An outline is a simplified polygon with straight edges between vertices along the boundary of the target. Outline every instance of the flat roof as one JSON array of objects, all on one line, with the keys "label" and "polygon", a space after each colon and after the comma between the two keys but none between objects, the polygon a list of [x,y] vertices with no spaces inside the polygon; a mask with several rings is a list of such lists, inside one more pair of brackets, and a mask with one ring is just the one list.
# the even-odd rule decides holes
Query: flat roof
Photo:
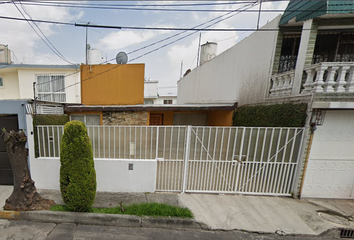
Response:
[{"label": "flat roof", "polygon": [[71,65],[51,65],[33,64],[0,64],[0,70],[4,69],[15,68],[24,68],[49,69],[79,69],[80,67],[80,65],[79,64]]},{"label": "flat roof", "polygon": [[222,110],[227,111],[235,110],[237,107],[237,103],[219,104],[172,104],[150,105],[123,105],[101,106],[97,106],[75,105],[65,105],[65,112],[74,112],[95,111],[110,112],[133,111],[207,111],[205,110],[212,111],[218,111]]}]

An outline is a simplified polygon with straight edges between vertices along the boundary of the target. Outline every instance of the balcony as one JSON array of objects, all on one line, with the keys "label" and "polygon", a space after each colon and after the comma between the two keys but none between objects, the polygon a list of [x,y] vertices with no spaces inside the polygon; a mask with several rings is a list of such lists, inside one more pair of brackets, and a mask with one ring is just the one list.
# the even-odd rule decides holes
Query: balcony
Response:
[{"label": "balcony", "polygon": [[271,86],[270,93],[269,97],[279,97],[290,96],[292,91],[293,82],[295,74],[295,70],[293,70],[282,73],[273,75],[271,81],[272,85]]},{"label": "balcony", "polygon": [[[304,72],[303,79],[306,79],[302,86],[300,95],[312,93],[318,94],[337,93],[354,93],[354,62],[324,62],[313,65],[304,68]],[[273,75],[271,79],[272,83],[269,96],[270,98],[277,97],[284,97],[292,95],[291,94],[294,80],[295,72],[293,71]]]}]

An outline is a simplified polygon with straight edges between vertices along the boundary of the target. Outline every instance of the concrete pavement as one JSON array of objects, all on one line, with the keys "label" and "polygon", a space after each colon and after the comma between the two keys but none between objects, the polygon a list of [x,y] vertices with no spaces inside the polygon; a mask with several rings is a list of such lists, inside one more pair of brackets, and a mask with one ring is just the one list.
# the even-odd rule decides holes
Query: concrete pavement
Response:
[{"label": "concrete pavement", "polygon": [[[314,236],[329,232],[337,237],[339,233],[338,229],[354,229],[353,217],[354,211],[354,200],[295,199],[280,197],[251,196],[233,195],[198,194],[155,193],[151,194],[137,193],[115,193],[97,192],[94,207],[108,207],[117,206],[122,200],[124,204],[147,202],[159,202],[182,207],[188,207],[194,213],[194,220],[166,219],[160,219],[144,217],[143,218],[132,216],[128,222],[124,220],[127,216],[89,214],[85,213],[56,213],[44,211],[21,213],[19,219],[54,222],[69,222],[102,225],[131,226],[125,224],[132,224],[136,227],[189,228],[199,228],[213,230],[242,230],[251,232],[270,233],[275,233],[287,235],[305,235]],[[38,190],[43,197],[52,199],[58,204],[63,204],[59,191],[47,190]],[[4,205],[6,198],[10,196],[12,188],[8,186],[0,186],[0,205]],[[0,217],[8,219],[3,211]]]}]

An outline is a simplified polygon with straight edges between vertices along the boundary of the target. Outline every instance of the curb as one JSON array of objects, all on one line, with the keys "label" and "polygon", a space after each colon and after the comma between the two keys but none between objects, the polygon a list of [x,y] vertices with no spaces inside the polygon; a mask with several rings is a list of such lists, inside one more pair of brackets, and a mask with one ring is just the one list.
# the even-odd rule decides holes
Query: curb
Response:
[{"label": "curb", "polygon": [[194,219],[188,219],[173,217],[157,217],[159,218],[144,216],[143,217],[130,215],[110,214],[85,213],[73,212],[64,212],[42,211],[0,211],[0,219],[15,220],[22,220],[51,223],[71,223],[87,225],[100,225],[107,226],[128,227],[161,228],[172,228],[179,229],[183,228],[194,229],[203,229]]}]

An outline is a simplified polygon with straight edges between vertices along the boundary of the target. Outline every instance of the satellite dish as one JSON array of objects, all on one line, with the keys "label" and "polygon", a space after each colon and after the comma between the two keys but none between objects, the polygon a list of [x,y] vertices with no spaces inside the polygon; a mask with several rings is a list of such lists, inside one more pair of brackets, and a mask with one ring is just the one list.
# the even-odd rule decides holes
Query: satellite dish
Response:
[{"label": "satellite dish", "polygon": [[126,64],[128,60],[128,57],[126,53],[124,52],[119,52],[116,57],[116,60],[117,64]]}]

